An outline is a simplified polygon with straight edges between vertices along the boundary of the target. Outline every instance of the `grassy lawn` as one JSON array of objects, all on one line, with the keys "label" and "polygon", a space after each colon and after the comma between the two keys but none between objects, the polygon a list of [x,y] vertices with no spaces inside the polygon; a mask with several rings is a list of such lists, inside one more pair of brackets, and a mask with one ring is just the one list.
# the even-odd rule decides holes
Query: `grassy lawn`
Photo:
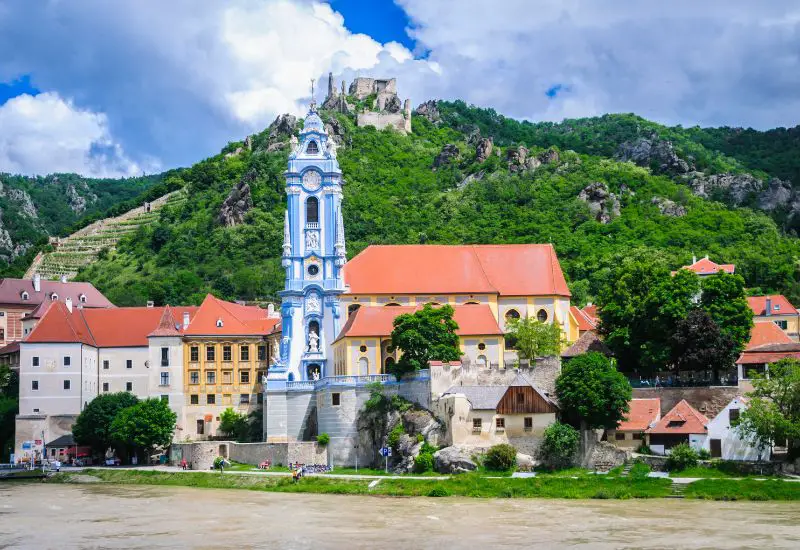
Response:
[{"label": "grassy lawn", "polygon": [[[338,475],[359,475],[384,476],[407,475],[405,474],[395,474],[390,470],[387,474],[384,469],[364,468],[358,468],[358,471],[354,468],[334,467],[330,473]],[[441,476],[442,474],[430,471],[432,472],[417,473],[407,474],[414,476]]]},{"label": "grassy lawn", "polygon": [[714,467],[708,468],[696,466],[679,471],[669,472],[670,477],[685,478],[702,478],[715,479],[734,478],[757,477],[761,478],[768,477],[774,477],[769,475],[749,474],[745,474],[736,472],[721,470]]},{"label": "grassy lawn", "polygon": [[687,498],[730,501],[741,500],[754,500],[758,501],[773,500],[800,500],[800,483],[778,480],[771,480],[761,481],[749,479],[741,480],[717,479],[707,479],[690,483],[683,494]]},{"label": "grassy lawn", "polygon": [[279,466],[275,465],[271,466],[268,470],[260,470],[257,466],[249,464],[240,463],[236,462],[232,462],[231,465],[225,468],[225,471],[258,471],[281,472],[290,472],[289,468],[285,466]]},{"label": "grassy lawn", "polygon": [[241,489],[281,492],[329,493],[342,494],[368,494],[392,496],[458,496],[488,498],[596,498],[601,499],[665,497],[671,494],[670,481],[661,479],[625,479],[596,476],[574,479],[554,476],[523,479],[489,478],[477,473],[457,475],[447,480],[386,479],[372,489],[368,488],[370,480],[340,479],[309,476],[296,483],[287,477],[222,475],[218,473],[174,473],[134,470],[87,470],[79,474],[65,473],[54,475],[49,481],[69,483],[74,475],[91,476],[110,483]]}]

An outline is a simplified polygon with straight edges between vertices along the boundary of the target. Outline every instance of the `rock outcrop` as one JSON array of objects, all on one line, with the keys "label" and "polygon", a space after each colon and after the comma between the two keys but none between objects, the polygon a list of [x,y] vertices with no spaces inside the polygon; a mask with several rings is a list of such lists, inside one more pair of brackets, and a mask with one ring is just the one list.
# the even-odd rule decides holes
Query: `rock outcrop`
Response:
[{"label": "rock outcrop", "polygon": [[30,218],[38,218],[38,213],[29,194],[25,191],[21,189],[10,189],[4,193],[0,190],[0,196],[5,195],[7,198],[16,203],[16,207],[26,216]]},{"label": "rock outcrop", "polygon": [[734,174],[728,173],[709,175],[699,172],[691,172],[685,175],[685,179],[695,195],[705,199],[722,199],[734,206],[739,206],[756,197],[761,193],[765,186],[763,181],[749,174]]},{"label": "rock outcrop", "polygon": [[330,116],[325,124],[325,130],[328,134],[330,139],[331,139],[340,147],[345,145],[345,132],[344,125],[334,116]]},{"label": "rock outcrop", "polygon": [[669,199],[662,197],[653,197],[650,203],[657,207],[662,215],[670,217],[682,217],[686,215],[687,211],[685,207]]},{"label": "rock outcrop", "polygon": [[537,160],[542,164],[551,164],[559,162],[560,158],[558,151],[554,149],[550,148],[542,152],[537,156]]},{"label": "rock outcrop", "polygon": [[297,128],[297,119],[295,116],[288,114],[283,114],[278,116],[268,128],[269,132],[269,139],[270,143],[288,138],[294,134]]},{"label": "rock outcrop", "polygon": [[255,180],[255,174],[249,172],[231,191],[222,204],[220,210],[218,217],[219,224],[229,227],[233,227],[242,223],[246,214],[253,206],[253,201],[249,182]]},{"label": "rock outcrop", "polygon": [[434,158],[432,169],[434,170],[445,165],[450,164],[457,160],[460,156],[460,151],[455,144],[445,144],[438,155]]},{"label": "rock outcrop", "polygon": [[658,139],[655,135],[648,138],[641,138],[621,144],[615,154],[615,159],[623,161],[630,161],[642,167],[651,167],[659,173],[675,175],[687,173],[694,169],[688,162],[680,158],[675,151],[673,144],[669,141]]},{"label": "rock outcrop", "polygon": [[78,193],[74,185],[70,183],[67,187],[66,192],[67,199],[70,207],[77,215],[85,211],[87,203],[86,199]]},{"label": "rock outcrop", "polygon": [[473,471],[477,468],[477,464],[472,460],[470,451],[453,445],[440,450],[434,453],[434,468],[437,472],[446,474],[465,473],[463,472]]},{"label": "rock outcrop", "polygon": [[492,153],[493,147],[493,138],[489,137],[490,138],[479,138],[475,146],[476,150],[476,162],[481,163],[487,160]]},{"label": "rock outcrop", "polygon": [[599,223],[606,224],[620,215],[620,203],[616,196],[610,192],[607,185],[601,182],[593,182],[587,186],[579,193],[578,198],[587,204],[592,215]]},{"label": "rock outcrop", "polygon": [[459,190],[463,189],[471,183],[473,182],[482,180],[485,174],[484,171],[481,171],[467,176],[456,186]]},{"label": "rock outcrop", "polygon": [[760,209],[771,212],[789,205],[798,198],[794,192],[790,183],[777,178],[773,178],[769,180],[766,188],[762,192],[759,197],[758,204]]},{"label": "rock outcrop", "polygon": [[441,121],[441,115],[438,109],[437,101],[433,100],[428,100],[418,106],[415,110],[415,114],[425,118],[434,124]]},{"label": "rock outcrop", "polygon": [[509,171],[512,173],[516,173],[521,172],[528,168],[528,163],[527,165],[529,150],[523,146],[518,146],[516,147],[510,147],[506,153],[506,157]]}]

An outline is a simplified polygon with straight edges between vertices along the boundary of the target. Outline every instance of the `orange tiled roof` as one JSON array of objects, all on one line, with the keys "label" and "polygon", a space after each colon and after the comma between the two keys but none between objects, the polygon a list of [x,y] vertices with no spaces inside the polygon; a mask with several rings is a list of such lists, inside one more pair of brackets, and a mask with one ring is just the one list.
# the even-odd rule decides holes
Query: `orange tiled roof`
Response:
[{"label": "orange tiled roof", "polygon": [[[157,307],[94,308],[84,309],[73,307],[71,314],[65,304],[57,303],[50,307],[36,326],[24,341],[31,343],[62,342],[79,342],[97,347],[135,347],[148,345],[148,335],[157,328],[167,308]],[[192,316],[198,307],[190,306],[171,308],[171,312],[182,318],[183,312],[188,312]]]},{"label": "orange tiled roof", "polygon": [[579,331],[587,331],[596,329],[596,323],[585,311],[580,308],[576,306],[570,306],[570,310],[577,323]]},{"label": "orange tiled roof", "polygon": [[545,295],[571,296],[552,245],[528,244],[523,245],[373,245],[368,247],[344,266],[345,281],[353,294],[496,294],[508,296]]},{"label": "orange tiled roof", "polygon": [[660,398],[648,398],[646,399],[632,399],[629,403],[630,409],[626,419],[619,423],[617,429],[619,431],[642,431],[647,429],[660,418]]},{"label": "orange tiled roof", "polygon": [[744,365],[761,364],[767,364],[774,363],[782,359],[796,359],[800,360],[800,344],[795,343],[782,346],[792,349],[774,349],[783,347],[779,345],[774,346],[770,345],[764,346],[753,351],[746,351],[741,354],[735,363]]},{"label": "orange tiled roof", "polygon": [[[423,306],[362,306],[349,316],[348,320],[336,340],[346,337],[374,337],[389,336],[392,332],[394,319],[401,314],[410,313],[421,310]],[[453,317],[459,327],[456,332],[460,336],[473,335],[500,335],[502,332],[489,306],[485,305],[456,305]]]},{"label": "orange tiled roof", "polygon": [[599,314],[598,307],[593,304],[588,304],[581,309],[583,313],[589,317],[596,326],[599,321]]},{"label": "orange tiled roof", "polygon": [[[40,291],[35,291],[33,280],[5,278],[0,280],[0,303],[23,305],[37,305],[46,301],[52,301],[53,294],[58,296],[58,301],[65,302],[68,297],[72,299],[73,305],[81,305],[85,307],[116,307],[105,296],[90,283],[86,282],[67,282],[40,280]],[[23,292],[27,293],[28,300],[22,300]],[[85,302],[80,301],[81,296],[85,296]]]},{"label": "orange tiled roof", "polygon": [[794,341],[775,324],[771,322],[759,322],[753,324],[750,334],[750,339],[745,349],[747,351],[769,344],[790,344]]},{"label": "orange tiled roof", "polygon": [[651,428],[647,431],[652,434],[675,434],[679,435],[690,434],[703,434],[707,433],[706,428],[709,422],[708,418],[695,409],[684,399],[679,402],[667,413]]},{"label": "orange tiled roof", "polygon": [[766,300],[769,298],[771,302],[771,310],[770,315],[794,315],[798,314],[797,309],[782,295],[770,295],[766,296],[751,296],[746,298],[755,316],[763,316],[767,315],[766,308]]},{"label": "orange tiled roof", "polygon": [[[276,318],[268,319],[266,310],[256,306],[246,306],[220,300],[208,293],[184,334],[188,335],[203,336],[262,336],[268,334],[280,320]],[[221,319],[223,326],[216,326]]]},{"label": "orange tiled roof", "polygon": [[705,257],[695,262],[691,265],[683,266],[682,269],[687,269],[696,273],[699,275],[710,275],[718,273],[721,270],[732,275],[735,271],[735,264],[718,264]]}]

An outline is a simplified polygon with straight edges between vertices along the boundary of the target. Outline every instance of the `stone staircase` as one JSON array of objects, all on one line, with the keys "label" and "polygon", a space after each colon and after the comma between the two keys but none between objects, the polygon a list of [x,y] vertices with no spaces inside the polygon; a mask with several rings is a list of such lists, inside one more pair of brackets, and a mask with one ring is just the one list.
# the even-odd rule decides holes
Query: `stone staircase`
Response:
[{"label": "stone staircase", "polygon": [[24,278],[29,279],[37,272],[46,280],[73,279],[79,269],[95,261],[101,250],[114,248],[122,237],[137,231],[141,226],[150,224],[158,219],[158,211],[166,205],[174,206],[186,201],[185,190],[180,190],[168,194],[125,213],[117,217],[100,220],[62,239],[51,239],[51,243],[55,248],[54,252],[39,253],[26,272]]}]

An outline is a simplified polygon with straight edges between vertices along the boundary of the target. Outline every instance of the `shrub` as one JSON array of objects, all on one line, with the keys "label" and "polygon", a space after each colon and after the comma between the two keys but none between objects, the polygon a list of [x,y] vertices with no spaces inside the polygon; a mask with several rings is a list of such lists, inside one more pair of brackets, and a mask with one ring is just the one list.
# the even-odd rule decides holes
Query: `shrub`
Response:
[{"label": "shrub", "polygon": [[653,454],[651,449],[646,444],[642,444],[637,450],[636,452],[640,454],[651,455]]},{"label": "shrub", "polygon": [[330,436],[326,433],[322,433],[317,436],[317,443],[322,446],[326,446],[329,444],[330,440]]},{"label": "shrub", "polygon": [[579,434],[576,429],[569,425],[556,422],[548,427],[544,433],[544,437],[538,451],[538,456],[544,465],[552,469],[558,469],[570,467],[573,463],[574,458],[579,446]]},{"label": "shrub", "polygon": [[450,496],[449,491],[443,487],[437,485],[428,492],[427,496],[432,497],[445,497]]},{"label": "shrub", "polygon": [[434,470],[433,469],[434,463],[433,453],[420,453],[414,460],[414,473],[422,473]]},{"label": "shrub", "polygon": [[222,470],[224,465],[225,465],[226,460],[221,456],[219,456],[214,459],[213,465],[215,469],[217,469]]},{"label": "shrub", "polygon": [[400,422],[391,430],[387,438],[387,445],[394,450],[397,450],[398,443],[401,436],[405,433],[403,424]]},{"label": "shrub", "polygon": [[709,451],[705,449],[699,449],[701,450],[697,451],[697,455],[699,460],[710,460],[711,456]]},{"label": "shrub", "polygon": [[491,447],[487,452],[484,461],[484,465],[488,470],[497,471],[507,471],[515,467],[516,463],[516,456],[517,452],[515,448],[508,444],[499,444]]},{"label": "shrub", "polygon": [[666,467],[668,471],[680,471],[697,465],[698,457],[697,452],[684,442],[672,448],[669,456],[666,462]]}]

